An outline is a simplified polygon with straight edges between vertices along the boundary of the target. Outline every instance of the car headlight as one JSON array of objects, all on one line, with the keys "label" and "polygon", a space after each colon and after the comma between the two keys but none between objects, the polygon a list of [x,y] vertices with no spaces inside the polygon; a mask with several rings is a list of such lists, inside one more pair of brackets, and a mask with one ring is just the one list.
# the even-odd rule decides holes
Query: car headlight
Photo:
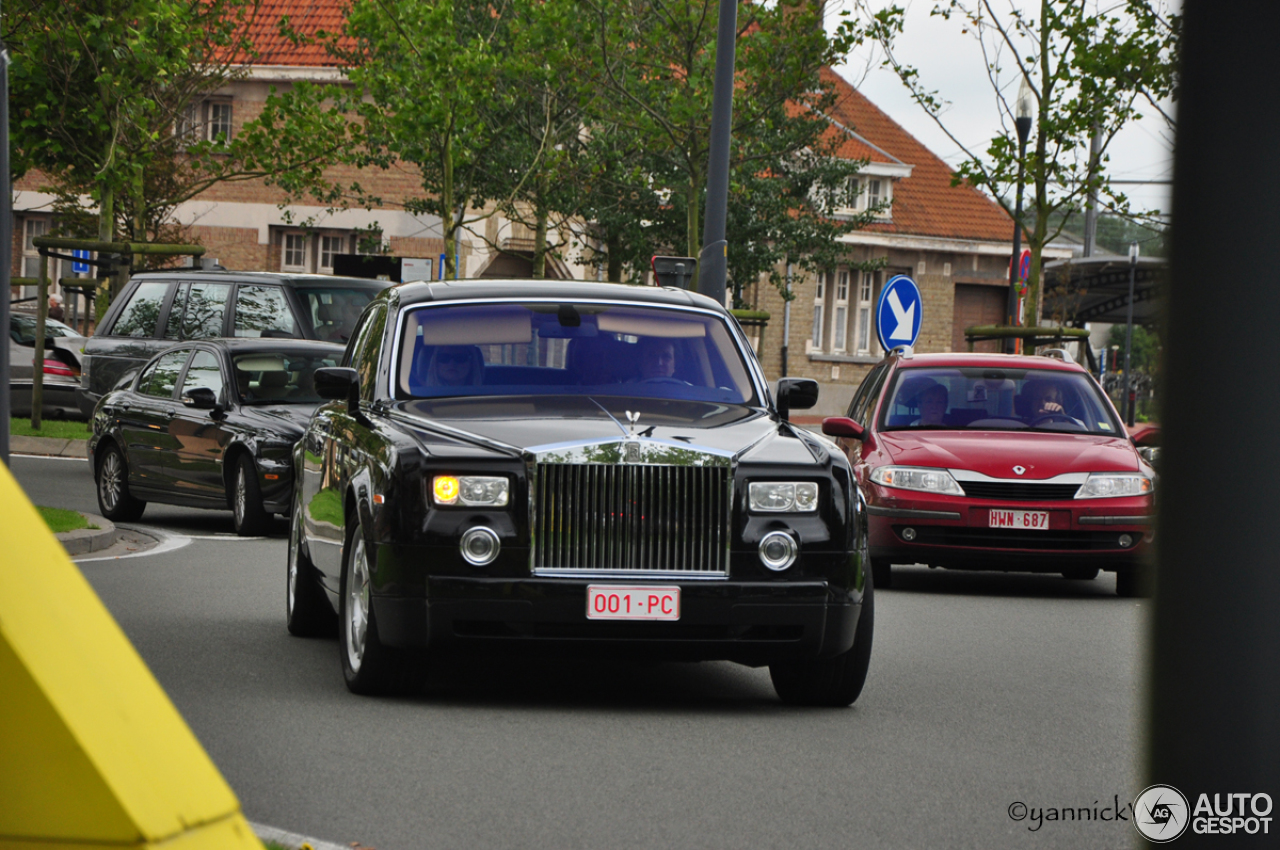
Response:
[{"label": "car headlight", "polygon": [[1149,495],[1154,492],[1154,480],[1140,473],[1091,473],[1077,492],[1075,499],[1104,498]]},{"label": "car headlight", "polygon": [[458,476],[443,475],[432,478],[432,494],[435,505],[448,506],[497,507],[507,506],[509,498],[509,483],[506,477],[480,476]]},{"label": "car headlight", "polygon": [[818,486],[816,482],[754,482],[749,485],[749,508],[754,511],[771,512],[812,512],[817,510]]},{"label": "car headlight", "polygon": [[897,466],[890,465],[876,468],[870,477],[873,482],[887,487],[962,496],[964,492],[949,472],[944,469]]}]

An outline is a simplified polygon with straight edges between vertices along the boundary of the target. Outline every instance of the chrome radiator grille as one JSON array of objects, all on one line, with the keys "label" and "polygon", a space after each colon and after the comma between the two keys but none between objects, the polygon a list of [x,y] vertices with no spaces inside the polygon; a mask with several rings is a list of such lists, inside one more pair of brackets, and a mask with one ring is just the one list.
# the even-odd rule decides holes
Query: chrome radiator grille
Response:
[{"label": "chrome radiator grille", "polygon": [[728,467],[711,467],[632,464],[568,464],[546,463],[537,466],[532,522],[532,569],[540,574],[600,572],[643,575],[723,576],[727,573],[732,473]]}]

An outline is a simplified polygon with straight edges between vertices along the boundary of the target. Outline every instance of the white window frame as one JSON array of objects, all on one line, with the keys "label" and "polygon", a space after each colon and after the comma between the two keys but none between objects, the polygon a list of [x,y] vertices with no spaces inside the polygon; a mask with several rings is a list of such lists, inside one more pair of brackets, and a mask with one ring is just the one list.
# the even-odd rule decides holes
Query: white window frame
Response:
[{"label": "white window frame", "polygon": [[317,239],[317,258],[316,269],[318,273],[333,275],[334,271],[333,255],[350,253],[351,234],[344,232],[320,232]]},{"label": "white window frame", "polygon": [[855,350],[858,355],[873,355],[878,347],[873,327],[873,307],[876,289],[876,273],[863,270],[860,274],[856,314],[855,339]]},{"label": "white window frame", "polygon": [[[41,217],[24,217],[23,227],[22,277],[38,277],[39,271],[39,252],[32,242],[34,237],[47,235],[51,228],[52,223],[49,218]],[[51,273],[54,274],[52,267],[56,266],[56,262],[51,262]],[[31,273],[27,273],[31,265]]]},{"label": "white window frame", "polygon": [[814,301],[814,310],[811,346],[814,351],[823,351],[823,344],[827,273],[823,271],[818,273],[816,283]]},{"label": "white window frame", "polygon": [[[217,134],[225,130],[225,139],[222,143],[229,143],[234,135],[234,110],[233,101],[228,98],[216,98],[189,104],[175,122],[173,128],[174,135],[182,139],[185,144],[194,144],[200,141],[218,142]],[[215,114],[225,110],[225,122],[215,122]]]},{"label": "white window frame", "polygon": [[846,349],[848,340],[849,297],[850,274],[848,269],[837,269],[834,291],[834,304],[832,312],[832,352],[837,353],[844,353]]},{"label": "white window frame", "polygon": [[[311,272],[312,242],[311,238],[307,233],[300,231],[284,231],[281,236],[281,252],[280,256],[282,272],[307,273]],[[301,240],[301,263],[290,263],[290,254],[297,250],[290,244],[295,240]]]},{"label": "white window frame", "polygon": [[[221,143],[226,144],[232,140],[234,132],[234,114],[233,105],[230,100],[208,100],[203,105],[206,119],[204,137],[210,142],[219,142],[217,135],[225,129],[224,138]],[[225,124],[215,117],[220,112],[225,110]]]}]

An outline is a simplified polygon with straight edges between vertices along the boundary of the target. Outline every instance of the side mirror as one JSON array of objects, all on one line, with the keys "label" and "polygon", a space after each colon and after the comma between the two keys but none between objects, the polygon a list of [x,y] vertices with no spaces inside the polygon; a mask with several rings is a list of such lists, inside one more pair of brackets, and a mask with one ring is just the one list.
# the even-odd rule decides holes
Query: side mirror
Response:
[{"label": "side mirror", "polygon": [[349,412],[358,412],[359,402],[359,376],[355,369],[347,367],[322,367],[314,371],[314,386],[317,394],[322,398],[332,400],[347,400]]},{"label": "side mirror", "polygon": [[828,417],[822,421],[822,432],[828,436],[848,438],[861,441],[865,438],[865,429],[855,421],[846,417]]},{"label": "side mirror", "polygon": [[815,380],[799,378],[781,378],[777,384],[776,399],[779,417],[784,421],[789,419],[790,410],[795,409],[799,410],[812,408],[817,402],[819,395],[819,385]]},{"label": "side mirror", "polygon": [[215,393],[211,388],[203,387],[196,387],[183,391],[181,399],[183,404],[188,407],[199,410],[214,410],[217,406],[217,398]]}]

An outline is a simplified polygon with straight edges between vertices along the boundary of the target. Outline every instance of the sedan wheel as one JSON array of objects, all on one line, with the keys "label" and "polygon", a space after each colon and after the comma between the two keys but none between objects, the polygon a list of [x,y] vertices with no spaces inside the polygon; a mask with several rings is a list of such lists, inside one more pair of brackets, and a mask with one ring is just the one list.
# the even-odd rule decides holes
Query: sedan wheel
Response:
[{"label": "sedan wheel", "polygon": [[103,452],[97,466],[96,477],[98,503],[104,517],[115,522],[136,520],[142,516],[147,502],[135,498],[129,493],[127,468],[124,457],[116,445],[110,444]]},{"label": "sedan wheel", "polygon": [[400,693],[410,690],[416,683],[417,661],[411,653],[383,645],[379,637],[372,602],[367,549],[361,524],[357,520],[348,532],[340,594],[340,624],[339,653],[346,684],[352,692],[362,694]]},{"label": "sedan wheel", "polygon": [[295,636],[312,637],[333,636],[337,619],[315,575],[314,567],[303,547],[300,515],[301,507],[295,503],[291,522],[287,569],[286,606],[286,621],[289,632]]},{"label": "sedan wheel", "polygon": [[237,460],[236,472],[230,499],[233,511],[234,528],[240,536],[256,536],[264,533],[270,525],[271,515],[263,507],[261,492],[256,468],[251,457],[246,454],[240,454]]}]

